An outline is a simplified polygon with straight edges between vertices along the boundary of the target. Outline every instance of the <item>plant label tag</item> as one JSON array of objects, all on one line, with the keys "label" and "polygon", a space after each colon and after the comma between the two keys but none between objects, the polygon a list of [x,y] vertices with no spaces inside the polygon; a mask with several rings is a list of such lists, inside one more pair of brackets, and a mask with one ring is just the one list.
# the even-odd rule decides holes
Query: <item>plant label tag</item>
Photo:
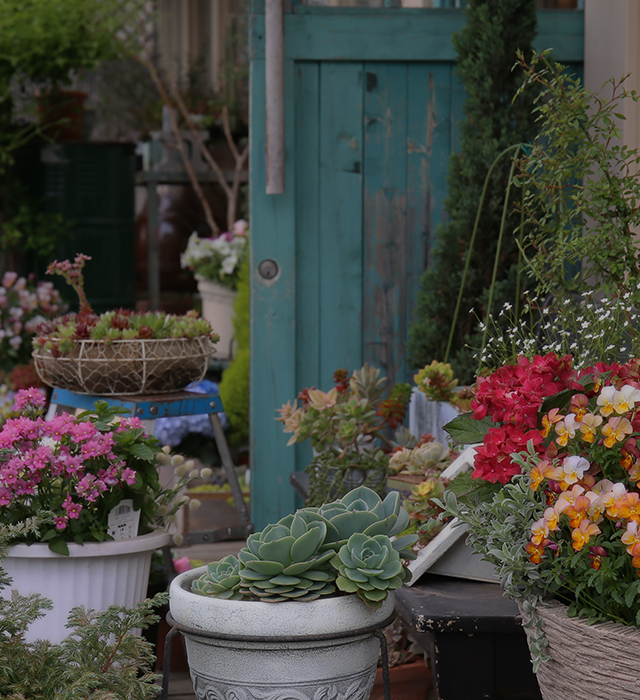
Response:
[{"label": "plant label tag", "polygon": [[137,536],[140,516],[140,511],[133,508],[133,499],[124,499],[108,513],[108,533],[116,540],[130,539]]}]

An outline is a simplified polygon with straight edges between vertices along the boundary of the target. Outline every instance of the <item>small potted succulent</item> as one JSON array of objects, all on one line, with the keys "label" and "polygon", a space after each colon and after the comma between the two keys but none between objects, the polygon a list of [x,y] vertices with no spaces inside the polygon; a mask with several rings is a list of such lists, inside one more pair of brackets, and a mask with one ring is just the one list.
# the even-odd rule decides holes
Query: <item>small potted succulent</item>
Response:
[{"label": "small potted succulent", "polygon": [[232,231],[223,233],[219,237],[201,238],[195,232],[190,236],[186,250],[181,254],[181,266],[194,272],[202,300],[202,314],[216,329],[220,337],[217,356],[222,359],[228,359],[232,356],[233,326],[233,303],[236,297],[241,267],[249,252],[249,243],[247,222],[243,220],[235,221]]},{"label": "small potted succulent", "polygon": [[345,369],[334,372],[334,386],[328,393],[314,388],[302,389],[296,401],[285,404],[278,410],[285,434],[292,433],[288,446],[309,439],[314,450],[314,458],[306,470],[310,480],[308,505],[318,505],[333,499],[362,484],[384,493],[386,488],[387,469],[389,460],[382,447],[389,451],[393,446],[385,434],[387,428],[395,430],[404,418],[411,390],[408,384],[397,384],[384,396],[387,381],[376,367],[366,364],[350,376]]},{"label": "small potted succulent", "polygon": [[469,410],[469,405],[471,398],[471,393],[468,387],[460,387],[458,380],[455,376],[450,364],[435,360],[419,370],[414,376],[416,386],[412,393],[409,411],[409,424],[411,432],[415,435],[432,434],[438,442],[447,443],[448,437],[442,426],[457,416],[459,412]]},{"label": "small potted succulent", "polygon": [[402,560],[413,558],[414,536],[395,537],[409,522],[396,491],[383,499],[363,485],[338,500],[318,508],[306,507],[250,536],[237,558],[233,556],[177,576],[170,587],[170,612],[185,637],[190,668],[197,694],[203,697],[253,697],[260,693],[260,697],[297,697],[303,687],[306,697],[368,697],[373,685],[379,650],[373,631],[386,625],[393,615],[395,589],[399,588],[409,575]]},{"label": "small potted succulent", "polygon": [[[60,641],[66,634],[64,626],[70,609],[79,604],[104,611],[111,604],[134,605],[145,597],[152,551],[167,545],[170,539],[164,526],[186,501],[178,495],[191,478],[192,466],[179,455],[170,456],[160,448],[156,438],[146,436],[139,418],[122,417],[123,409],[111,408],[104,402],[97,402],[95,411],[75,416],[63,413],[48,420],[43,420],[45,398],[37,389],[18,391],[15,406],[19,416],[7,419],[0,433],[0,519],[3,524],[13,526],[38,515],[42,520],[38,528],[25,530],[10,549],[3,565],[22,594],[41,593],[54,600],[54,608],[31,626],[29,639],[46,638],[53,642]],[[176,468],[178,478],[175,484],[163,485],[158,477],[158,465],[169,462]]]},{"label": "small potted succulent", "polygon": [[41,324],[34,339],[34,359],[37,372],[45,383],[81,393],[108,395],[163,393],[182,389],[192,382],[201,380],[206,372],[209,357],[214,351],[214,343],[218,338],[207,321],[192,311],[181,317],[160,312],[138,313],[122,309],[97,316],[90,307],[83,289],[83,267],[90,257],[80,254],[73,261],[54,262],[48,267],[47,273],[62,275],[78,294],[80,301],[79,313],[60,317]]}]

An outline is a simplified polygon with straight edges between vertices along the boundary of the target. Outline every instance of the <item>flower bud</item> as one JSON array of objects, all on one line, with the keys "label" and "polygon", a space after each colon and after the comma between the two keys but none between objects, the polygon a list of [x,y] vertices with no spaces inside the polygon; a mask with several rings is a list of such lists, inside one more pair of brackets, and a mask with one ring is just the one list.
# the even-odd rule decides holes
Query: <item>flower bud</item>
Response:
[{"label": "flower bud", "polygon": [[203,479],[208,479],[212,476],[213,472],[212,468],[206,467],[200,471],[200,477]]},{"label": "flower bud", "polygon": [[200,475],[200,473],[198,469],[192,469],[189,473],[189,477],[192,479],[198,478]]},{"label": "flower bud", "polygon": [[198,509],[201,505],[201,502],[197,499],[189,499],[189,506],[188,506],[190,511],[194,511]]},{"label": "flower bud", "polygon": [[181,465],[185,462],[185,458],[181,455],[177,454],[171,457],[171,462],[172,466],[177,467]]},{"label": "flower bud", "polygon": [[173,542],[176,546],[180,546],[184,543],[184,538],[182,534],[177,533],[173,535]]},{"label": "flower bud", "polygon": [[156,459],[158,463],[162,465],[166,465],[170,463],[171,459],[169,455],[168,456],[165,452],[161,452],[156,455]]},{"label": "flower bud", "polygon": [[171,451],[171,447],[168,445],[166,445],[162,447],[162,451],[166,454],[169,455]]},{"label": "flower bud", "polygon": [[180,465],[174,469],[174,472],[176,476],[181,477],[185,476],[187,474],[187,470],[184,465]]}]

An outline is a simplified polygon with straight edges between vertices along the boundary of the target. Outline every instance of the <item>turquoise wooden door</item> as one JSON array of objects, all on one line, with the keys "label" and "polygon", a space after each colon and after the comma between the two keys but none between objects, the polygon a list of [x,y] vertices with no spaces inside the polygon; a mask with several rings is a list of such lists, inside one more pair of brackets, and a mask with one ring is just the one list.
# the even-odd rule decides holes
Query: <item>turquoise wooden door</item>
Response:
[{"label": "turquoise wooden door", "polygon": [[[334,369],[354,370],[367,361],[379,366],[392,382],[410,380],[404,348],[421,274],[429,264],[435,229],[443,219],[449,156],[457,143],[457,124],[462,118],[463,93],[455,77],[451,35],[464,25],[464,13],[459,10],[424,10],[294,7],[285,16],[286,192],[282,195],[265,195],[265,137],[264,14],[259,2],[255,0],[251,24],[251,178],[252,312],[251,413],[252,515],[258,528],[295,509],[294,493],[289,483],[290,472],[303,469],[311,458],[308,446],[286,447],[287,439],[275,419],[277,407],[294,398],[303,387],[331,388]],[[554,46],[560,60],[580,63],[583,55],[583,12],[540,12],[538,47]],[[279,273],[267,280],[258,273],[261,261],[275,260]]]}]

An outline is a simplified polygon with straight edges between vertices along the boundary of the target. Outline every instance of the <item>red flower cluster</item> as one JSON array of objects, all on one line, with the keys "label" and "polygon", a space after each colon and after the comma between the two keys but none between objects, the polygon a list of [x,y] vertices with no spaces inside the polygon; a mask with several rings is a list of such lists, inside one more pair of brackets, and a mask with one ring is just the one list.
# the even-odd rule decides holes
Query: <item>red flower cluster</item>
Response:
[{"label": "red flower cluster", "polygon": [[520,357],[517,365],[508,365],[500,368],[489,376],[478,378],[475,398],[471,403],[474,419],[481,420],[488,416],[492,421],[503,425],[489,430],[482,444],[476,451],[474,477],[494,482],[507,483],[513,475],[520,472],[520,467],[512,462],[510,455],[526,449],[527,443],[532,440],[538,451],[544,453],[543,439],[538,427],[538,414],[545,399],[567,389],[581,390],[582,386],[577,381],[577,373],[572,368],[572,356],[557,357],[553,352],[545,356],[536,356],[531,361],[524,357]]}]

